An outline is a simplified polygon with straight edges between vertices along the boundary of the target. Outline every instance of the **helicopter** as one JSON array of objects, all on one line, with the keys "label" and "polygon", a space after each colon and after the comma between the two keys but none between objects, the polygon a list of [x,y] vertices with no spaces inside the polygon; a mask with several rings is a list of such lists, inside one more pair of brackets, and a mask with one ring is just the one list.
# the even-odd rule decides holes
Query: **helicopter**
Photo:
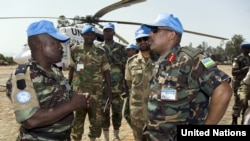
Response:
[{"label": "helicopter", "polygon": [[[99,23],[105,23],[110,22],[119,24],[132,25],[140,25],[143,23],[127,21],[109,20],[105,20],[101,19],[103,16],[115,10],[122,8],[127,7],[138,4],[147,2],[147,0],[121,0],[117,2],[116,2],[105,7],[96,12],[94,15],[87,15],[82,17],[78,16],[76,16],[72,18],[66,17],[62,15],[58,17],[0,17],[0,20],[7,19],[42,19],[40,18],[47,19],[56,19],[58,23],[57,28],[62,27],[77,26],[85,24],[93,24],[99,26],[100,30],[101,29],[104,27]],[[228,38],[221,37],[204,33],[188,30],[184,29],[185,34],[186,33],[193,34],[200,36],[204,36],[206,37],[213,38],[223,40],[228,40]],[[127,44],[129,43],[125,40],[125,39],[118,35],[116,36],[123,42]],[[71,21],[73,22],[68,22]]]},{"label": "helicopter", "polygon": [[[69,36],[73,42],[83,42],[83,40],[80,34],[82,27],[87,24],[91,24],[95,25],[96,29],[96,31],[97,41],[98,41],[102,42],[103,40],[102,31],[103,25],[99,23],[105,23],[110,22],[118,24],[133,25],[140,25],[143,23],[126,21],[109,20],[105,20],[101,19],[104,15],[112,11],[125,7],[131,6],[133,5],[142,3],[148,1],[146,0],[121,0],[117,2],[116,2],[105,7],[96,12],[94,15],[87,15],[82,17],[78,16],[72,17],[74,18],[69,18],[62,15],[58,17],[0,17],[0,19],[26,19],[30,18],[33,19],[37,18],[42,19],[40,18],[49,19],[56,19],[58,24],[57,27],[59,31],[60,32],[65,34]],[[229,40],[226,38],[217,36],[193,31],[189,30],[185,30],[183,31],[190,34],[194,34],[200,36],[206,36],[206,37],[218,39],[223,40]],[[117,33],[116,32],[115,36],[121,44],[127,45],[129,42],[124,38]],[[66,48],[64,51],[67,53],[63,56],[67,56],[69,48]]]}]

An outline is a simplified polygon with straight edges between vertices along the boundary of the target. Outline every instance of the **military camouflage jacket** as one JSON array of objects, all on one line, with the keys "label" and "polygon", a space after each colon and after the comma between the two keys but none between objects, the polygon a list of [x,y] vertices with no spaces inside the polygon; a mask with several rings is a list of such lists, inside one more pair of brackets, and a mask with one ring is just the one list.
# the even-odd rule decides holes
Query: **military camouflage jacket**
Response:
[{"label": "military camouflage jacket", "polygon": [[[242,54],[240,54],[240,55],[234,58],[233,60],[232,69],[235,70],[240,70],[245,67],[248,66],[250,66],[250,60],[249,56],[245,56]],[[245,74],[243,74],[239,76],[233,76],[234,78],[235,79],[239,81],[241,81],[245,76]]]},{"label": "military camouflage jacket", "polygon": [[147,103],[150,91],[149,83],[151,78],[152,70],[152,62],[151,58],[145,59],[141,54],[141,52],[140,52],[129,58],[126,65],[125,78],[130,89],[130,95],[129,99],[130,103],[130,115],[135,119],[142,120],[146,120],[147,116]]},{"label": "military camouflage jacket", "polygon": [[[153,71],[153,75],[150,86],[151,90],[148,102],[148,120],[147,129],[150,135],[161,140],[168,140],[170,134],[172,129],[175,130],[177,124],[203,124],[208,111],[209,98],[212,94],[215,88],[219,86],[223,81],[230,81],[230,77],[222,71],[218,69],[214,61],[210,58],[205,57],[196,50],[192,48],[179,48],[174,48],[165,56],[161,56],[156,63]],[[161,139],[160,135],[167,139]]]},{"label": "military camouflage jacket", "polygon": [[124,87],[124,78],[125,66],[127,59],[126,50],[125,52],[125,47],[115,42],[110,46],[106,45],[105,42],[99,45],[105,50],[105,51],[108,57],[108,61],[111,66],[110,75],[111,73],[111,82],[112,92],[122,92]]},{"label": "military camouflage jacket", "polygon": [[[52,108],[63,103],[70,101],[71,95],[70,87],[62,73],[58,68],[54,67],[52,68],[53,72],[48,72],[40,66],[33,61],[28,64],[19,65],[14,74],[12,80],[12,91],[11,98],[17,122],[21,123],[26,120],[33,116],[38,109],[45,109]],[[17,140],[40,140],[42,141],[65,140],[69,137],[72,123],[73,119],[73,111],[72,113],[64,117],[59,121],[45,127],[41,127],[34,129],[25,129],[24,127],[20,126],[20,133]]]},{"label": "military camouflage jacket", "polygon": [[[90,50],[86,50],[83,45],[84,44],[80,44],[72,49],[71,53],[71,57],[73,62],[74,72],[72,83],[73,90],[79,89],[79,92],[90,92],[96,93],[92,90],[101,90],[102,88],[103,83],[104,79],[103,76],[103,72],[110,69],[110,66],[106,55],[104,49],[101,48],[96,46],[97,45],[92,46]],[[82,64],[81,69],[77,71],[78,64]]]}]

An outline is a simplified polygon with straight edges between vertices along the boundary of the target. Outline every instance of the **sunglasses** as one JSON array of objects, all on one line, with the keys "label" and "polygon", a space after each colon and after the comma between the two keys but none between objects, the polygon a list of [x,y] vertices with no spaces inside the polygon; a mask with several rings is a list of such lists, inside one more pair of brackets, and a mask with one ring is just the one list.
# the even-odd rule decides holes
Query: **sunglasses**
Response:
[{"label": "sunglasses", "polygon": [[174,31],[166,28],[152,27],[151,28],[151,32],[156,33],[161,30],[172,31]]},{"label": "sunglasses", "polygon": [[137,42],[139,43],[143,41],[148,41],[149,37],[140,37],[142,38],[137,38],[136,41]]}]

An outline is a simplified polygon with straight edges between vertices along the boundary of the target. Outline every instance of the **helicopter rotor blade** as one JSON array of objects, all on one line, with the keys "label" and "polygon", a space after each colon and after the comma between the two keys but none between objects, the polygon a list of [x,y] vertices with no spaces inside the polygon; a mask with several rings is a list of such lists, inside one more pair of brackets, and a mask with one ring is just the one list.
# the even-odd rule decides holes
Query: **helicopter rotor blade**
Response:
[{"label": "helicopter rotor blade", "polygon": [[97,17],[97,19],[101,17],[111,11],[124,7],[128,7],[128,6],[142,2],[144,2],[147,0],[122,0],[118,2],[110,5],[106,7],[105,7],[94,14],[93,18],[96,19]]},{"label": "helicopter rotor blade", "polygon": [[196,32],[188,30],[184,30],[184,32],[197,35],[204,36],[208,37],[213,38],[224,40],[230,40],[227,38],[221,37],[207,34],[202,33],[198,32]]},{"label": "helicopter rotor blade", "polygon": [[[230,40],[227,38],[221,37],[213,35],[211,35],[203,33],[192,31],[188,30],[184,30],[184,32],[191,34],[192,34],[208,37],[217,39],[226,40]],[[121,24],[136,25],[140,25],[143,23],[131,22],[123,21],[119,21],[105,20],[99,20],[99,22],[111,22]]]},{"label": "helicopter rotor blade", "polygon": [[0,17],[0,19],[58,19],[58,17]]},{"label": "helicopter rotor blade", "polygon": [[109,22],[121,24],[134,25],[140,25],[143,23],[134,22],[124,21],[120,21],[106,20],[98,20],[98,22]]},{"label": "helicopter rotor blade", "polygon": [[[95,18],[96,20],[95,19],[94,23],[99,25],[99,26],[101,25],[97,23],[100,22],[111,22],[120,24],[137,25],[141,25],[142,23],[135,22],[121,21],[105,20],[99,20]],[[195,34],[196,35],[208,37],[217,39],[226,40],[230,40],[227,38],[221,37],[213,35],[211,35],[203,33],[202,33],[188,30],[184,30],[184,32],[191,34]],[[0,19],[57,19],[57,20],[60,18],[56,17],[0,17]],[[88,19],[92,17],[86,17],[88,18],[81,17],[81,19],[70,18],[66,18],[66,19],[73,20],[79,20],[85,22],[90,22],[92,21],[93,23],[92,19]],[[124,42],[127,43],[127,41],[123,38],[120,36],[118,35],[116,36]]]}]

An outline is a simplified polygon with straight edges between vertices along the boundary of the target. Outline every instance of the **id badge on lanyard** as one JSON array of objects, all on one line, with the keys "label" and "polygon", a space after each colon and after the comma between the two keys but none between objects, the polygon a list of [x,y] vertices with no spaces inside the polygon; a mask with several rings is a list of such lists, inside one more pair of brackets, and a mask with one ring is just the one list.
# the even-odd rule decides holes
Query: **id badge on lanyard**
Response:
[{"label": "id badge on lanyard", "polygon": [[178,100],[177,99],[177,93],[176,89],[170,87],[165,85],[163,85],[161,91],[161,100],[174,101]]},{"label": "id badge on lanyard", "polygon": [[[170,101],[177,101],[178,99],[177,95],[177,91],[173,86],[172,87],[170,83],[171,79],[171,76],[167,73],[166,75],[165,73],[165,77],[166,78],[162,79],[161,83],[162,89],[161,87],[161,92],[160,96],[161,100]],[[169,63],[169,64],[173,62],[175,59],[176,55],[174,53],[170,53],[170,55],[169,55],[167,60]],[[167,84],[165,83],[167,80]]]},{"label": "id badge on lanyard", "polygon": [[84,69],[84,65],[83,61],[80,60],[80,57],[78,57],[77,60],[78,60],[77,63],[77,69],[75,70],[80,71],[82,69]]},{"label": "id badge on lanyard", "polygon": [[77,63],[77,71],[81,71],[79,70],[84,69],[84,64],[82,63]]},{"label": "id badge on lanyard", "polygon": [[[177,95],[177,90],[173,87],[172,87],[170,83],[171,79],[171,75],[170,77],[167,73],[165,77],[165,78],[163,82],[162,84],[161,82],[161,92],[160,96],[161,100],[170,101],[174,101],[178,100]],[[167,84],[164,82],[167,81]]]}]

